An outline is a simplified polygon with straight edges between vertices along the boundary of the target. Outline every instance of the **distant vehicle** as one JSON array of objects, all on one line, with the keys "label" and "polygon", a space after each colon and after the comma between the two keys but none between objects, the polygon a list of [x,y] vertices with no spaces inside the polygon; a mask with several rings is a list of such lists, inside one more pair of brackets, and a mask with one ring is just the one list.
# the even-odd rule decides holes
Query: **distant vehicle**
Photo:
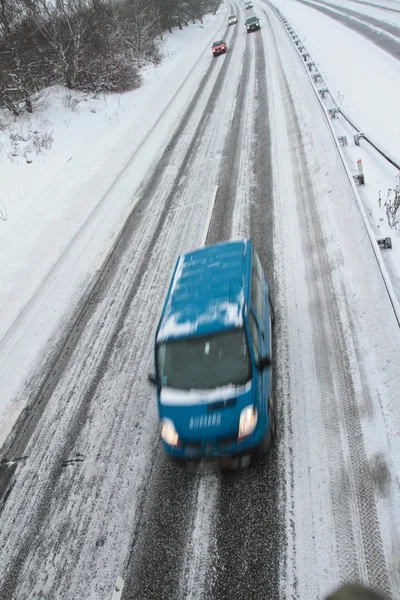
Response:
[{"label": "distant vehicle", "polygon": [[228,52],[227,51],[227,45],[225,41],[224,40],[221,40],[213,42],[212,48],[212,52],[215,58],[215,56]]},{"label": "distant vehicle", "polygon": [[260,20],[256,16],[252,16],[248,18],[247,18],[245,23],[247,31],[248,34],[252,31],[260,30]]},{"label": "distant vehicle", "polygon": [[238,17],[235,15],[231,15],[228,19],[228,26],[239,23],[238,22]]},{"label": "distant vehicle", "polygon": [[254,7],[253,6],[252,2],[246,2],[245,7],[246,9],[250,9]]},{"label": "distant vehicle", "polygon": [[156,385],[162,442],[167,453],[178,459],[200,462],[202,466],[212,464],[221,467],[233,468],[249,464],[252,458],[263,456],[269,448],[275,435],[275,423],[272,400],[272,325],[273,315],[268,286],[258,255],[250,240],[214,244],[180,256],[177,261],[156,333],[155,346],[155,376],[149,374],[149,380]]}]

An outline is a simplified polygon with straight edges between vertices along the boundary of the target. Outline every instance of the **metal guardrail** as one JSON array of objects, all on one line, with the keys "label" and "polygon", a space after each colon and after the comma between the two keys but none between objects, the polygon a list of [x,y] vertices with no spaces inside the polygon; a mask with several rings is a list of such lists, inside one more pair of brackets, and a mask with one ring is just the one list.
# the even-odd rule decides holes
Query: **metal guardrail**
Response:
[{"label": "metal guardrail", "polygon": [[[358,132],[363,132],[363,138],[382,156],[391,164],[400,171],[400,160],[393,156],[362,129],[354,121],[337,103],[327,84],[323,90],[329,94],[335,109],[335,112],[339,112],[350,125]],[[266,3],[271,7],[280,19],[288,33],[299,54],[303,58],[308,57],[306,64],[308,66],[316,64],[311,60],[311,56],[286,18],[274,5],[267,1]],[[317,71],[311,74],[316,84],[317,79],[322,80],[321,72]]]},{"label": "metal guardrail", "polygon": [[350,125],[358,132],[363,132],[363,138],[380,154],[391,164],[395,167],[400,170],[400,161],[395,158],[386,150],[371,138],[365,131],[358,127],[353,120],[347,114],[341,107],[338,107],[341,114]]},{"label": "metal guardrail", "polygon": [[[340,112],[353,128],[360,133],[362,132],[337,104],[328,86],[326,86],[334,107],[327,109],[323,102],[323,98],[318,89],[313,81],[313,74],[307,67],[305,60],[306,55],[307,60],[311,60],[311,55],[305,48],[303,43],[299,44],[299,38],[282,12],[268,0],[264,0],[267,5],[271,8],[278,17],[282,23],[297,52],[311,83],[316,96],[323,110],[338,150],[339,154],[353,190],[360,212],[363,219],[378,266],[398,325],[400,328],[400,305],[395,294],[391,280],[385,264],[381,255],[379,246],[375,235],[370,224],[352,175],[346,161],[334,131],[329,113],[329,111],[333,111],[333,115]],[[400,162],[394,158],[378,144],[363,132],[362,137],[393,165],[399,169]]]}]

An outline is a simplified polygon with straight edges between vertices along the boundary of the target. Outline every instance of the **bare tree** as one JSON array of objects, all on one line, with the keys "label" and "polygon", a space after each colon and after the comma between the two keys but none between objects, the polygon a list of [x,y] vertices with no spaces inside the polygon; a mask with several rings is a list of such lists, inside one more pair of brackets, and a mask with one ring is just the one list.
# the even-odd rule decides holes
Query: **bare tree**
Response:
[{"label": "bare tree", "polygon": [[24,109],[32,113],[32,101],[31,96],[36,87],[31,76],[31,68],[34,62],[25,51],[21,31],[24,27],[24,13],[18,0],[0,0],[0,59],[1,63],[0,76],[0,102],[5,106],[15,115],[20,114]]},{"label": "bare tree", "polygon": [[147,1],[143,0],[124,0],[113,7],[114,22],[114,29],[122,45],[125,49],[130,51],[132,58],[136,60],[143,56],[156,61],[160,60],[156,40],[161,31],[158,14],[154,9],[154,6]]},{"label": "bare tree", "polygon": [[89,0],[24,0],[27,13],[38,30],[47,41],[50,52],[46,53],[46,59],[54,71],[56,77],[62,79],[68,88],[72,89],[76,87],[80,64],[84,61],[85,46],[88,42],[88,32],[92,15],[90,9]]},{"label": "bare tree", "polygon": [[140,84],[139,64],[141,56],[159,61],[157,38],[166,30],[172,31],[172,26],[187,24],[189,20],[202,19],[203,14],[218,7],[220,0],[0,0],[0,106],[5,106],[16,115],[25,110],[33,112],[33,99],[40,90],[54,82],[63,82],[68,88],[96,91],[120,91],[131,89]]}]

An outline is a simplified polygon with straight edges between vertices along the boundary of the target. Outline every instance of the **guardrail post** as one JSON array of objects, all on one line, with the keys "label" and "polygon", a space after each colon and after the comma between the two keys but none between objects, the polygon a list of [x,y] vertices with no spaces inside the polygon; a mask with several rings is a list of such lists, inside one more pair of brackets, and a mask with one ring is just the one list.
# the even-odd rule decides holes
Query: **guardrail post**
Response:
[{"label": "guardrail post", "polygon": [[334,107],[332,108],[328,108],[328,113],[331,118],[336,118],[337,114],[340,113],[340,109],[338,107]]},{"label": "guardrail post", "polygon": [[360,185],[365,185],[364,173],[363,172],[362,161],[360,158],[357,162],[358,173],[359,181]]},{"label": "guardrail post", "polygon": [[[322,87],[324,88],[319,88],[318,91],[322,98],[325,98],[329,91],[328,87]],[[331,109],[329,110],[333,110],[335,109]],[[332,115],[330,116],[334,116],[336,115]]]},{"label": "guardrail post", "polygon": [[364,139],[364,133],[360,132],[355,134],[354,135],[354,141],[355,145],[360,146],[360,139]]},{"label": "guardrail post", "polygon": [[362,162],[360,158],[357,162],[357,164],[358,174],[353,176],[354,181],[359,185],[365,185],[365,180],[363,171]]},{"label": "guardrail post", "polygon": [[377,242],[379,247],[385,249],[392,249],[392,242],[390,237],[384,237],[380,238],[377,238]]}]

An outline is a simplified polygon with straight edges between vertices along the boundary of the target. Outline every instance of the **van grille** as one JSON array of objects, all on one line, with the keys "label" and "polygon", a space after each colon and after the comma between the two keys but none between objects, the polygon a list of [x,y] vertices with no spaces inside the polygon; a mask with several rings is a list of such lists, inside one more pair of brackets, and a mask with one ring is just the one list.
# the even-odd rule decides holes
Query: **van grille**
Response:
[{"label": "van grille", "polygon": [[216,446],[220,448],[226,447],[237,443],[237,434],[235,435],[231,435],[227,437],[219,438],[216,439]]},{"label": "van grille", "polygon": [[202,449],[203,442],[201,441],[192,441],[188,442],[182,441],[182,446],[183,444],[184,449],[193,450],[194,450],[198,451]]},{"label": "van grille", "polygon": [[231,408],[235,407],[237,403],[237,399],[236,398],[232,398],[232,399],[212,403],[207,406],[207,410],[208,412],[212,412],[226,408]]}]

